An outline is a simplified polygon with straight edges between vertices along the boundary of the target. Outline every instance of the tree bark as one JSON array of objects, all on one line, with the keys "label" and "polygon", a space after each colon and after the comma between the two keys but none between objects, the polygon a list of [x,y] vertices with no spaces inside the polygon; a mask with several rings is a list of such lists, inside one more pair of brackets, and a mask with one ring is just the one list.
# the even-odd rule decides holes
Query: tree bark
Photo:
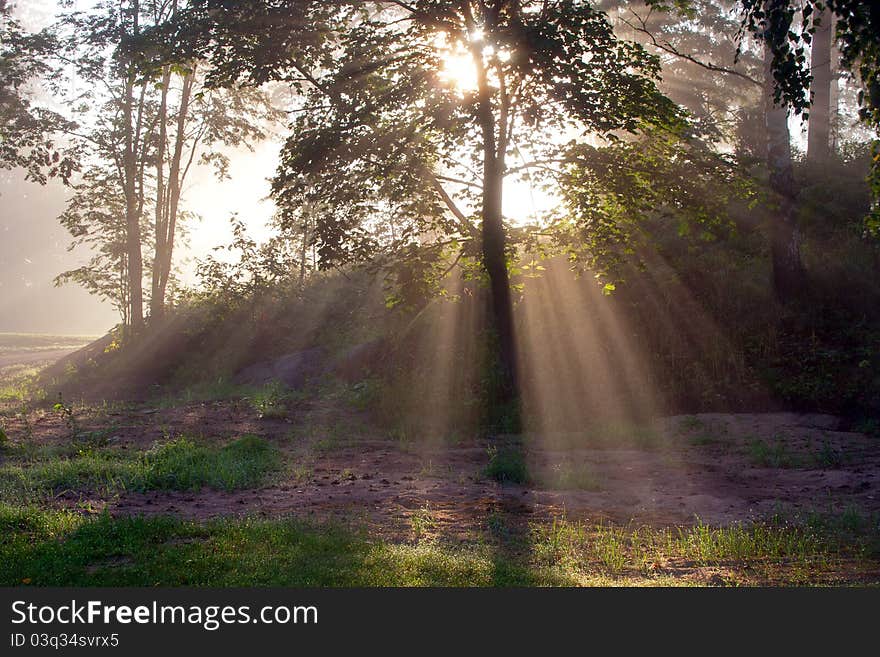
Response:
[{"label": "tree bark", "polygon": [[[465,0],[462,5],[477,74],[478,104],[478,116],[483,144],[482,201],[482,223],[481,230],[483,263],[489,279],[491,300],[491,330],[498,371],[498,380],[491,394],[490,423],[495,423],[503,418],[509,430],[519,431],[519,388],[512,300],[506,258],[506,239],[502,209],[506,146],[504,120],[496,138],[497,124],[488,77],[480,46],[470,38],[476,31],[469,2]],[[500,107],[502,117],[507,113],[507,107]]]},{"label": "tree bark", "polygon": [[831,89],[832,81],[831,58],[832,29],[833,19],[830,11],[826,9],[819,15],[820,24],[815,33],[812,40],[811,69],[813,77],[811,87],[812,96],[809,117],[807,161],[813,163],[821,163],[827,160],[830,154],[831,134]]},{"label": "tree bark", "polygon": [[[157,248],[157,259],[154,267],[158,269],[158,283],[156,307],[160,317],[164,314],[166,290],[170,277],[179,205],[185,171],[182,167],[183,152],[188,111],[195,79],[195,64],[186,74],[183,79],[180,104],[177,118],[175,146],[170,165],[165,218],[161,239],[162,243],[161,257]],[[157,234],[157,245],[160,238]]]},{"label": "tree bark", "polygon": [[[133,63],[130,58],[127,64],[127,75],[124,87],[123,114],[125,135],[123,156],[124,190],[126,205],[126,242],[128,262],[129,302],[130,309],[129,323],[133,333],[138,333],[143,326],[143,291],[142,287],[143,267],[141,248],[140,222],[141,218],[137,184],[138,176],[136,150],[138,146],[139,136],[134,126],[134,89],[136,81],[136,74]],[[136,0],[132,5],[132,37],[138,36],[139,4]]]},{"label": "tree bark", "polygon": [[161,268],[160,263],[164,261],[167,216],[166,193],[164,173],[167,133],[167,99],[171,77],[171,65],[166,65],[163,71],[161,97],[159,109],[159,133],[156,154],[156,183],[154,263],[152,270],[152,279],[150,304],[151,308],[151,319],[155,320],[161,317],[164,311],[164,295],[160,294]]},{"label": "tree bark", "polygon": [[798,296],[805,286],[805,273],[801,257],[801,234],[796,224],[795,209],[797,192],[793,172],[787,107],[774,102],[774,81],[772,71],[772,51],[765,45],[765,116],[767,140],[767,162],[770,190],[775,195],[776,205],[771,231],[771,255],[774,292],[781,302],[788,303]]}]

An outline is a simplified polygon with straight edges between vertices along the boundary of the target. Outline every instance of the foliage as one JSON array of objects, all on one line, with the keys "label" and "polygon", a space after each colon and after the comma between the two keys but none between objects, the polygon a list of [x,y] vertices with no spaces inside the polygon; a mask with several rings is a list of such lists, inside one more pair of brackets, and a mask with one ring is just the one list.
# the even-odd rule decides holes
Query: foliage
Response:
[{"label": "foliage", "polygon": [[[811,0],[796,3],[789,0],[740,0],[744,11],[743,31],[761,35],[770,46],[772,53],[772,69],[775,85],[775,97],[798,113],[808,111],[810,99],[809,92],[812,77],[805,51],[819,25],[822,9],[827,7],[834,19],[836,40],[841,52],[842,64],[858,76],[862,87],[859,93],[860,117],[876,135],[880,125],[880,28],[880,13],[875,2],[865,2],[861,0]],[[877,157],[880,144],[875,138],[872,148],[872,166],[869,181],[875,202],[865,220],[866,234],[880,236],[880,157]],[[800,18],[799,25],[795,21],[796,16]]]},{"label": "foliage", "polygon": [[[649,222],[666,219],[675,223],[678,234],[690,240],[713,241],[736,229],[729,210],[734,203],[755,202],[757,198],[753,183],[738,171],[733,160],[716,152],[711,145],[696,135],[677,135],[668,131],[650,129],[638,139],[614,142],[606,146],[577,145],[571,148],[562,184],[564,203],[551,224],[557,228],[553,238],[554,246],[567,253],[572,261],[578,261],[599,277],[613,272],[619,276],[622,263],[639,262],[640,254],[651,247],[655,239],[650,233]],[[538,245],[545,255],[553,252],[542,245]]]},{"label": "foliage", "polygon": [[[194,164],[210,165],[220,180],[228,176],[228,157],[220,147],[248,147],[264,138],[279,115],[263,92],[252,88],[212,89],[205,86],[205,75],[197,58],[170,65],[153,50],[136,51],[140,33],[174,18],[178,10],[178,2],[143,2],[135,3],[100,3],[87,12],[64,12],[54,30],[61,70],[67,71],[74,94],[61,95],[80,126],[73,138],[90,163],[61,221],[74,237],[71,247],[89,245],[95,254],[88,265],[61,275],[56,283],[75,282],[112,301],[120,310],[124,324],[139,324],[143,279],[150,279],[151,313],[157,317],[164,312],[166,292],[174,277],[173,259],[175,244],[185,237],[185,223],[196,215],[183,209],[183,189]],[[142,268],[141,253],[149,240],[154,254]]]},{"label": "foliage", "polygon": [[79,166],[80,151],[76,146],[62,147],[57,145],[57,133],[71,129],[74,124],[57,112],[42,105],[43,99],[35,99],[27,86],[37,78],[46,77],[54,85],[47,59],[58,47],[58,42],[51,33],[28,34],[12,15],[12,10],[4,0],[0,4],[0,168],[7,169],[16,167],[25,169],[27,179],[43,184],[50,178],[58,178],[67,184]]},{"label": "foliage", "polygon": [[[295,117],[273,188],[284,222],[295,223],[296,213],[305,203],[319,208],[315,238],[322,268],[352,262],[409,263],[401,281],[425,281],[423,291],[438,290],[435,281],[450,270],[443,262],[479,259],[479,207],[486,182],[472,172],[480,167],[489,133],[480,134],[480,107],[476,90],[460,88],[444,76],[444,57],[476,55],[475,68],[485,68],[491,79],[497,153],[502,161],[509,150],[536,164],[508,171],[509,176],[529,175],[537,186],[544,176],[540,161],[552,162],[564,146],[546,136],[561,130],[606,135],[675,121],[675,109],[653,86],[659,64],[638,45],[616,39],[605,14],[584,2],[543,3],[529,2],[505,6],[496,12],[449,2],[377,3],[375,12],[355,4],[329,9],[325,3],[252,3],[217,13],[210,0],[194,4],[183,32],[212,63],[214,82],[286,80],[302,91],[303,99]],[[278,26],[283,26],[289,49],[264,47],[278,39]],[[405,291],[394,302],[411,298]]]}]

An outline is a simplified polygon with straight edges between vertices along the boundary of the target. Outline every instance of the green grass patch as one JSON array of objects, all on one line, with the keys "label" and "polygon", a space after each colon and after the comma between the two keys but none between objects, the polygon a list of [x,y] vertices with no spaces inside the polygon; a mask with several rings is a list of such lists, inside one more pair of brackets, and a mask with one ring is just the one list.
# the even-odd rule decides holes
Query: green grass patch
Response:
[{"label": "green grass patch", "polygon": [[846,464],[849,460],[847,456],[843,451],[836,449],[826,440],[804,452],[794,452],[788,447],[784,436],[776,435],[769,441],[754,439],[749,443],[748,452],[749,457],[753,464],[761,467],[780,468],[819,469],[829,469],[838,468]]},{"label": "green grass patch", "polygon": [[[584,572],[600,571],[619,576],[650,573],[665,566],[724,566],[749,572],[748,579],[770,581],[782,580],[792,583],[807,583],[822,572],[832,571],[841,563],[854,560],[869,563],[872,570],[876,568],[876,555],[872,546],[876,544],[878,527],[865,524],[853,531],[852,520],[829,519],[823,516],[823,522],[789,523],[778,521],[750,525],[736,524],[724,527],[713,527],[700,522],[696,526],[663,528],[617,526],[608,524],[594,525],[557,519],[548,524],[534,526],[531,539],[532,547],[538,563]],[[846,522],[848,531],[841,531],[840,522]]]},{"label": "green grass patch", "polygon": [[521,449],[514,447],[507,446],[499,448],[491,445],[488,450],[489,461],[484,470],[484,476],[503,484],[508,483],[519,484],[526,483],[529,479],[527,466]]},{"label": "green grass patch", "polygon": [[372,540],[359,533],[331,525],[315,526],[292,520],[227,519],[198,523],[165,518],[111,518],[105,515],[89,520],[71,514],[0,507],[0,585],[16,585],[25,581],[42,586],[292,586],[315,587],[346,586],[516,586],[573,584],[560,572],[529,567],[510,561],[499,562],[488,547],[453,548],[431,543],[401,545]]},{"label": "green grass patch", "polygon": [[511,528],[503,516],[489,516],[489,541],[447,543],[442,540],[392,543],[337,524],[316,524],[290,519],[229,518],[198,522],[162,517],[112,518],[106,514],[88,517],[65,511],[49,511],[0,505],[0,585],[83,586],[291,586],[303,587],[356,586],[534,586],[592,584],[694,584],[701,580],[676,578],[655,569],[658,563],[696,570],[702,566],[718,566],[734,573],[732,583],[766,581],[797,584],[836,581],[842,563],[876,573],[876,562],[866,561],[862,535],[846,543],[827,526],[769,524],[720,528],[699,524],[695,527],[662,529],[557,521],[534,525],[523,534]]},{"label": "green grass patch", "polygon": [[178,439],[160,446],[144,454],[140,462],[140,474],[132,487],[143,490],[196,490],[207,487],[223,490],[231,490],[256,487],[262,484],[267,474],[280,466],[280,453],[264,439],[254,436],[244,436],[218,449],[197,443],[185,438]]},{"label": "green grass patch", "polygon": [[28,463],[5,464],[0,469],[0,499],[7,501],[30,502],[67,492],[92,492],[105,495],[124,490],[196,490],[206,487],[222,490],[231,490],[257,487],[264,483],[268,475],[280,467],[281,458],[278,450],[263,439],[255,436],[245,436],[218,448],[182,438],[159,445],[146,452],[131,454],[118,450],[82,450],[65,458],[38,453],[33,456],[45,458]]},{"label": "green grass patch", "polygon": [[288,405],[291,399],[290,391],[281,382],[273,382],[258,389],[248,397],[250,403],[261,419],[275,419],[287,417],[288,412]]}]

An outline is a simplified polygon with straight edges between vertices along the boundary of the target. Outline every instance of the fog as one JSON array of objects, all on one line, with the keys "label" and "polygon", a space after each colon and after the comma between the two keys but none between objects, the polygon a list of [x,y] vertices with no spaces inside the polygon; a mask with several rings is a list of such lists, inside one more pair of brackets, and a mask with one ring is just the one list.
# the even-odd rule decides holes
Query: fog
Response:
[{"label": "fog", "polygon": [[118,316],[111,306],[92,296],[81,288],[72,285],[56,288],[52,280],[61,272],[82,264],[88,255],[68,252],[69,235],[56,219],[64,209],[66,190],[59,182],[52,182],[45,186],[27,182],[22,172],[3,172],[0,182],[0,332],[30,332],[95,335],[102,334],[118,322]]}]

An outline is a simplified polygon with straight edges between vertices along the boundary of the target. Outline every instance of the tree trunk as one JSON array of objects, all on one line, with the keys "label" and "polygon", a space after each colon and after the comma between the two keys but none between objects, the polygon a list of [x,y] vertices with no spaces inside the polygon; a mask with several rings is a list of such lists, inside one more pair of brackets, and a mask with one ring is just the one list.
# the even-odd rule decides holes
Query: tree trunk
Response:
[{"label": "tree trunk", "polygon": [[166,65],[163,71],[161,97],[159,109],[159,131],[157,149],[155,156],[156,163],[156,187],[154,253],[150,304],[151,308],[151,319],[156,320],[164,314],[164,295],[161,291],[161,264],[164,260],[166,247],[165,240],[167,221],[167,209],[164,173],[167,133],[167,99],[171,77],[171,65]]},{"label": "tree trunk", "polygon": [[800,252],[801,235],[796,224],[795,207],[797,192],[793,174],[787,106],[777,105],[774,100],[774,84],[771,66],[773,53],[765,46],[765,116],[767,139],[767,161],[770,191],[775,195],[776,206],[771,231],[771,254],[774,292],[781,302],[786,303],[798,296],[805,286],[805,275]]},{"label": "tree trunk", "polygon": [[[134,92],[136,77],[133,63],[129,59],[124,88],[123,115],[125,138],[123,158],[124,192],[126,204],[126,248],[128,259],[129,311],[129,323],[133,333],[138,333],[143,326],[143,292],[142,285],[143,269],[140,226],[141,221],[138,188],[138,172],[136,151],[138,147],[139,135],[134,125]],[[139,3],[132,2],[132,26],[131,37],[136,37],[139,29]]]},{"label": "tree trunk", "polygon": [[175,145],[170,165],[169,180],[165,214],[165,221],[163,226],[161,259],[157,251],[157,261],[154,266],[159,269],[156,307],[160,316],[164,315],[166,290],[170,278],[179,205],[186,169],[182,167],[183,152],[188,111],[195,79],[195,64],[192,69],[186,73],[183,79],[180,104],[177,119]]},{"label": "tree trunk", "polygon": [[831,12],[826,9],[820,15],[820,24],[812,40],[811,68],[813,78],[811,86],[812,98],[809,115],[809,123],[807,160],[812,163],[821,163],[826,161],[830,155],[831,133],[831,88],[832,82],[831,59],[832,27],[833,21]]},{"label": "tree trunk", "polygon": [[134,334],[143,327],[143,291],[142,286],[143,268],[141,248],[140,218],[137,184],[137,167],[135,151],[135,139],[132,125],[133,111],[133,75],[131,75],[125,86],[125,99],[123,109],[126,133],[123,158],[124,188],[126,207],[126,248],[128,260],[129,312],[129,324]]},{"label": "tree trunk", "polygon": [[519,431],[519,392],[513,309],[506,258],[506,237],[503,221],[502,206],[506,148],[506,106],[501,107],[501,127],[496,138],[497,123],[486,69],[482,57],[482,50],[470,36],[476,31],[469,3],[465,0],[462,4],[473,57],[477,73],[478,101],[478,117],[483,142],[482,205],[482,247],[483,263],[489,279],[491,300],[490,325],[490,344],[497,367],[497,378],[490,393],[489,424],[494,425],[504,424],[507,431]]}]

